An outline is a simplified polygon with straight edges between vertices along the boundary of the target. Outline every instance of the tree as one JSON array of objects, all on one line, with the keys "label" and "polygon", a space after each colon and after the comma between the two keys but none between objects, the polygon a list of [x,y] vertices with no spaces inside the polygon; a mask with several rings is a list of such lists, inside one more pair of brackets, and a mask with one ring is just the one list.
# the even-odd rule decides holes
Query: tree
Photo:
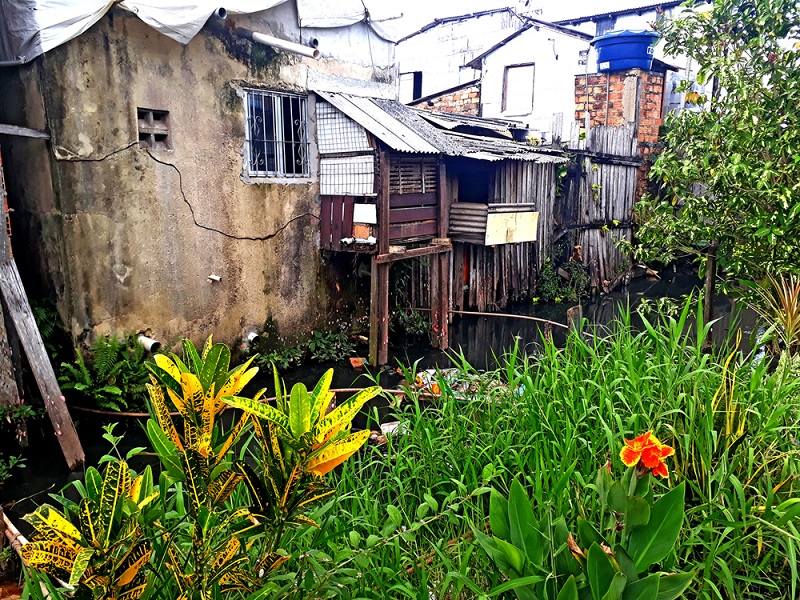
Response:
[{"label": "tree", "polygon": [[706,274],[706,311],[708,316],[717,270],[729,277],[758,278],[770,273],[796,272],[800,270],[800,42],[800,17],[797,0],[715,0],[710,11],[693,7],[694,1],[685,2],[686,11],[674,19],[660,19],[656,27],[666,41],[666,54],[686,54],[700,65],[696,79],[698,84],[710,83],[714,91],[706,96],[693,90],[691,81],[682,86],[688,104],[696,104],[698,109],[669,114],[665,121],[664,147],[651,168],[651,177],[661,184],[661,193],[644,198],[636,205],[640,259],[668,262],[682,256],[693,256]]}]

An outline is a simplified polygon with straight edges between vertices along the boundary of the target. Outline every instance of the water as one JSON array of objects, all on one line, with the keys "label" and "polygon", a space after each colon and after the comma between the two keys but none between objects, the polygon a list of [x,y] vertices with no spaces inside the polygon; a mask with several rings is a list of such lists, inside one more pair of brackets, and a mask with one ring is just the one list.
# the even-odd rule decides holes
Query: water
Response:
[{"label": "water", "polygon": [[[0,500],[21,529],[20,517],[48,499],[47,494],[59,490],[70,481],[81,478],[82,473],[68,473],[47,417],[29,425],[30,447],[22,452],[27,461],[27,468],[16,471],[13,477],[0,487]],[[451,348],[461,353],[477,369],[491,369],[497,367],[495,358],[517,341],[528,351],[534,351],[542,341],[542,324],[522,319],[474,316],[460,316],[455,318],[450,330]],[[377,379],[385,389],[398,388],[403,381],[396,369],[398,362],[409,366],[417,361],[420,369],[453,366],[448,354],[431,348],[427,342],[415,341],[407,344],[390,345],[390,365],[381,369],[353,370],[348,361],[308,365],[282,374],[288,387],[299,381],[311,388],[328,368],[334,367],[333,388],[367,387]],[[620,308],[629,305],[633,308],[643,299],[678,298],[697,289],[701,283],[695,276],[675,275],[664,279],[644,278],[633,280],[630,285],[583,307],[584,317],[594,323],[607,324],[619,315]],[[738,311],[738,324],[743,330],[743,350],[749,350],[747,343],[756,326],[756,315],[750,310],[737,311],[734,300],[720,295],[715,300],[715,315],[719,320],[714,329],[714,342],[723,343]],[[95,415],[76,412],[74,416],[89,465],[94,465],[111,447],[103,438],[102,420]],[[565,324],[568,305],[535,305],[526,303],[510,307],[506,312],[537,317]],[[150,446],[142,428],[145,419],[122,419],[114,434],[125,434],[123,447]],[[267,396],[274,396],[272,374],[264,370],[247,386],[242,395],[254,394],[258,389],[267,388]],[[372,404],[383,418],[389,411],[385,401],[379,400]],[[563,342],[565,330],[553,328],[554,341],[558,344]],[[155,459],[146,456],[133,459],[132,467],[138,469],[146,461]],[[393,334],[389,341],[397,342],[399,335]],[[366,353],[366,348],[359,348],[359,352]]]}]

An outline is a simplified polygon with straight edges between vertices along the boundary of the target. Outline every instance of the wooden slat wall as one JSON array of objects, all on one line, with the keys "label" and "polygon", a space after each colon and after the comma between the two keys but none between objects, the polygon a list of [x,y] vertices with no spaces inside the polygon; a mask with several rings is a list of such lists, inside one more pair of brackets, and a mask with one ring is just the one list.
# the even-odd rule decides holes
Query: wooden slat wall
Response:
[{"label": "wooden slat wall", "polygon": [[433,238],[437,235],[439,211],[437,206],[439,185],[438,177],[439,161],[438,157],[433,157],[392,153],[390,157],[389,178],[390,206],[389,217],[389,240],[393,243],[408,243]]},{"label": "wooden slat wall", "polygon": [[354,201],[353,196],[321,196],[320,227],[320,245],[321,249],[337,251],[350,251],[348,247],[342,245],[341,238],[352,237],[353,225]]},{"label": "wooden slat wall", "polygon": [[[563,238],[565,244],[581,246],[584,262],[590,269],[593,286],[600,287],[603,281],[612,279],[626,258],[615,245],[618,239],[630,240],[632,229],[632,211],[636,198],[637,166],[610,164],[602,158],[593,158],[577,150],[576,163],[570,170],[563,197],[559,201],[555,218],[556,226],[570,234]],[[638,145],[635,123],[617,127],[599,126],[591,128],[586,141],[586,150],[618,157],[638,157]]]}]

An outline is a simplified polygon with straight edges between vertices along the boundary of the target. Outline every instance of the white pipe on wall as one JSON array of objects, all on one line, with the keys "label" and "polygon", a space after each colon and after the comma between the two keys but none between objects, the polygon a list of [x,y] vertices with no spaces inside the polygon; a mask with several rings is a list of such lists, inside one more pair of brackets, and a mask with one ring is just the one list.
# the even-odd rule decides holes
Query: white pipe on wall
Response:
[{"label": "white pipe on wall", "polygon": [[161,347],[161,343],[154,339],[146,336],[142,334],[139,334],[137,339],[142,346],[149,352],[157,352]]},{"label": "white pipe on wall", "polygon": [[302,45],[269,35],[256,32],[242,28],[236,28],[235,32],[237,36],[252,40],[254,42],[270,46],[281,49],[304,56],[316,59],[320,59],[320,51],[316,48]]}]

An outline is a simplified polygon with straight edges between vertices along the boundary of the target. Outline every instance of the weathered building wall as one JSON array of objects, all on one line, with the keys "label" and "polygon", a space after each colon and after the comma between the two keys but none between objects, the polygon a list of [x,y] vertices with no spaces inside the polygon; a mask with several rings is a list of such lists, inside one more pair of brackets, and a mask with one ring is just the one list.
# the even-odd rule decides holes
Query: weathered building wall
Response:
[{"label": "weathered building wall", "polygon": [[[495,117],[519,120],[533,129],[551,134],[554,126],[554,114],[562,113],[560,132],[562,139],[569,139],[569,120],[574,104],[574,95],[572,76],[583,71],[584,67],[579,64],[579,51],[589,48],[589,42],[545,27],[528,29],[484,58],[481,88],[481,114],[485,117]],[[533,98],[527,110],[508,110],[503,101],[506,85],[506,68],[511,67],[533,64]]]},{"label": "weathered building wall", "polygon": [[440,111],[473,116],[480,116],[480,82],[476,82],[471,85],[464,86],[451,92],[409,103],[412,106]]},{"label": "weathered building wall", "polygon": [[[480,12],[477,16],[466,16],[460,19],[448,19],[436,26],[416,35],[400,41],[397,47],[397,60],[400,73],[422,72],[421,96],[427,96],[473,80],[480,76],[479,70],[464,67],[466,64],[493,45],[517,30],[523,25],[523,21],[507,9]],[[405,95],[401,89],[400,101],[407,103],[414,99],[409,95]]]},{"label": "weathered building wall", "polygon": [[[154,31],[128,12],[114,10],[86,33],[21,68],[0,71],[3,88],[14,90],[0,101],[0,121],[50,130],[52,153],[40,140],[2,140],[13,202],[27,268],[26,279],[55,292],[61,312],[75,336],[89,329],[95,334],[151,328],[163,340],[189,335],[197,340],[213,332],[222,340],[231,341],[271,316],[282,330],[306,328],[326,318],[331,301],[318,242],[318,192],[316,147],[311,143],[311,178],[292,184],[247,183],[242,179],[245,114],[239,90],[244,86],[305,93],[310,70],[369,80],[392,82],[392,46],[366,30],[363,24],[332,30],[302,30],[302,41],[318,38],[324,58],[317,62],[245,42],[226,33],[202,32],[185,47]],[[169,111],[171,150],[145,150],[137,147],[137,107]],[[237,25],[299,41],[293,2],[237,21]],[[309,137],[314,138],[313,97],[309,99]],[[209,282],[210,273],[222,277],[220,282]]]}]

